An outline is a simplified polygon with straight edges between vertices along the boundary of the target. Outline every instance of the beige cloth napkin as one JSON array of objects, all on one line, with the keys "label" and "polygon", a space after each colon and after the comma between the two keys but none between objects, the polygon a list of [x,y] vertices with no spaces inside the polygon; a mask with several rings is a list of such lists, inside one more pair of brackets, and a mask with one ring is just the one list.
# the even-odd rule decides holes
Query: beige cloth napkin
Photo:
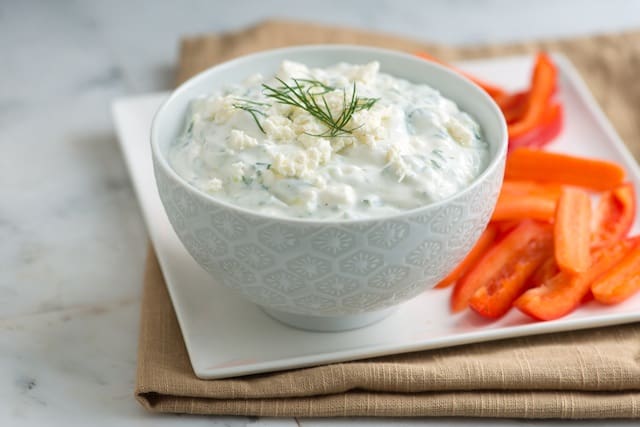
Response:
[{"label": "beige cloth napkin", "polygon": [[[150,250],[145,274],[139,346],[136,397],[147,409],[160,412],[308,417],[315,416],[468,416],[485,417],[572,418],[640,417],[640,325],[636,324],[569,333],[515,339],[281,372],[222,380],[199,380],[191,368],[178,324],[154,252]],[[457,48],[429,45],[387,35],[301,23],[273,21],[236,33],[189,38],[182,41],[178,82],[215,63],[253,51],[295,44],[322,43],[352,43],[382,46],[411,52],[425,50],[446,60],[526,53],[542,48],[565,53],[578,68],[603,108],[636,156],[640,155],[640,120],[635,120],[640,107],[640,33],[504,46]]]}]

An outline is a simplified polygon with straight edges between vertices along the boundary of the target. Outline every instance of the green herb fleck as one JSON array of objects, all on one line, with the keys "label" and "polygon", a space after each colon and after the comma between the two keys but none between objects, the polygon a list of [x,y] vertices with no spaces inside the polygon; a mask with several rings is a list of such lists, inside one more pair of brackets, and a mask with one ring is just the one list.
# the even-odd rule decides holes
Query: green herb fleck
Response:
[{"label": "green herb fleck", "polygon": [[270,106],[270,104],[259,102],[241,98],[235,98],[238,102],[233,104],[233,107],[237,109],[243,110],[250,114],[261,132],[266,134],[259,120],[258,116],[266,117],[266,113],[262,109],[262,108]]},{"label": "green herb fleck", "polygon": [[431,151],[433,155],[438,157],[443,160],[445,159],[443,151],[440,149],[435,149]]}]

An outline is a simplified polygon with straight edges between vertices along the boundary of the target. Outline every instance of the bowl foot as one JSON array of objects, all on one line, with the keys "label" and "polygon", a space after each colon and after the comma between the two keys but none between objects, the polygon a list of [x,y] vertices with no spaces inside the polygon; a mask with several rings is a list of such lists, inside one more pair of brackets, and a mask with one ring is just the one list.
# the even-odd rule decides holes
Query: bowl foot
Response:
[{"label": "bowl foot", "polygon": [[338,316],[316,316],[296,314],[268,308],[261,307],[269,316],[289,326],[305,330],[325,332],[333,332],[344,331],[364,327],[377,322],[385,318],[393,312],[398,307],[393,307],[373,312],[352,315]]}]

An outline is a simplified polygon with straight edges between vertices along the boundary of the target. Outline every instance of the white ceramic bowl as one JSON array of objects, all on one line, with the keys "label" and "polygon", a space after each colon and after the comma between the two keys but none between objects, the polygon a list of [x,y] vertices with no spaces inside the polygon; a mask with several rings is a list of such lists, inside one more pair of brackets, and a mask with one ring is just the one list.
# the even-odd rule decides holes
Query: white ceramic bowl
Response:
[{"label": "white ceramic bowl", "polygon": [[[317,330],[341,330],[363,326],[383,318],[395,307],[437,283],[466,255],[490,219],[502,181],[507,144],[506,124],[500,110],[485,92],[466,79],[440,66],[403,53],[368,47],[317,45],[274,50],[238,58],[206,70],[177,88],[156,114],[152,124],[151,139],[154,167],[159,193],[171,223],[188,252],[213,277],[212,284],[229,287],[260,306],[270,315],[293,326]],[[226,85],[239,82],[257,72],[272,76],[285,58],[301,62],[312,67],[325,67],[340,62],[360,64],[375,60],[381,63],[381,71],[417,83],[429,84],[451,99],[478,121],[490,146],[490,162],[487,168],[469,187],[442,201],[394,215],[361,220],[316,220],[269,217],[216,199],[191,186],[172,169],[167,160],[168,149],[182,130],[189,101]]]}]

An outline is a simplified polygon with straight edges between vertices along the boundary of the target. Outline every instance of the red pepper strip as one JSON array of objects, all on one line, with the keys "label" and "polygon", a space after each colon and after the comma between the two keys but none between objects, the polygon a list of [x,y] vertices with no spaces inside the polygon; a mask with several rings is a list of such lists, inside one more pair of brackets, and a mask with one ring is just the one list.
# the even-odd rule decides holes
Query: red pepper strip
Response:
[{"label": "red pepper strip", "polygon": [[632,183],[626,183],[605,193],[601,196],[594,214],[595,222],[594,220],[595,228],[592,234],[591,248],[599,248],[609,246],[625,236],[629,231],[635,219],[636,209],[636,194]]},{"label": "red pepper strip", "polygon": [[477,78],[468,73],[465,72],[430,55],[424,52],[419,52],[415,55],[421,58],[444,66],[460,74],[473,82],[487,92],[492,98],[501,97],[505,95],[505,91],[501,88],[495,85],[488,83]]},{"label": "red pepper strip", "polygon": [[563,126],[563,109],[560,104],[554,103],[545,110],[538,126],[533,128],[528,132],[520,136],[509,138],[509,149],[511,150],[520,147],[525,147],[540,148],[548,144],[558,136],[562,130]]},{"label": "red pepper strip", "polygon": [[592,255],[594,261],[587,272],[575,275],[565,272],[560,272],[540,286],[528,290],[515,300],[513,305],[524,313],[538,320],[551,320],[559,318],[573,311],[580,303],[590,290],[591,284],[620,261],[623,257],[637,245],[640,240],[636,238],[619,241],[615,245],[595,251]]},{"label": "red pepper strip", "polygon": [[636,244],[636,247],[629,253],[616,265],[610,270],[596,280],[591,286],[591,288],[594,298],[598,301],[605,304],[615,304],[625,300],[640,290],[640,246]]},{"label": "red pepper strip", "polygon": [[469,306],[476,312],[484,317],[495,319],[504,315],[512,306],[513,301],[527,288],[529,277],[552,252],[553,242],[551,227],[526,221],[506,239],[518,239],[518,243],[510,248],[504,246],[498,247],[509,251],[504,257],[504,261],[500,268],[481,278],[483,283],[474,293],[469,302]]},{"label": "red pepper strip", "polygon": [[550,183],[539,183],[534,181],[516,180],[505,180],[502,185],[501,190],[501,194],[518,196],[516,195],[521,195],[525,196],[530,195],[538,195],[548,197],[557,200],[561,195],[563,186],[558,184]]},{"label": "red pepper strip", "polygon": [[536,287],[541,285],[554,276],[559,273],[559,269],[556,262],[554,254],[550,253],[545,260],[541,263],[539,267],[530,277],[528,281],[529,283],[528,287]]},{"label": "red pepper strip", "polygon": [[[467,307],[471,298],[479,288],[494,282],[498,282],[502,278],[507,278],[513,275],[521,275],[521,270],[518,266],[528,254],[530,243],[544,234],[545,226],[532,221],[522,221],[515,229],[489,249],[484,255],[456,284],[452,293],[451,302],[451,311],[458,312]],[[547,232],[551,240],[551,231]]]},{"label": "red pepper strip", "polygon": [[542,183],[555,183],[589,188],[595,190],[609,190],[622,184],[624,177],[624,170],[617,164],[605,161],[579,157],[528,148],[518,148],[510,152],[507,158],[505,173],[505,180],[530,180]]},{"label": "red pepper strip", "polygon": [[496,102],[502,111],[506,121],[510,124],[520,119],[523,115],[525,111],[527,98],[528,98],[528,91],[522,91],[495,98]]},{"label": "red pepper strip", "polygon": [[538,183],[533,181],[513,180],[505,180],[502,185],[499,199],[493,219],[499,225],[498,227],[501,235],[510,230],[524,218],[530,218],[548,221],[552,219],[555,211],[556,203],[560,196],[563,186],[552,183]]},{"label": "red pepper strip", "polygon": [[495,98],[496,103],[497,103],[501,110],[508,110],[522,106],[525,102],[528,95],[528,90],[521,91],[512,93],[506,93],[501,96]]},{"label": "red pepper strip", "polygon": [[537,56],[530,89],[526,105],[525,111],[521,119],[508,126],[509,137],[513,138],[521,136],[538,126],[543,116],[544,111],[547,107],[556,87],[556,83],[557,71],[553,63],[548,55],[541,52]]},{"label": "red pepper strip", "polygon": [[461,263],[444,279],[435,286],[435,288],[445,288],[457,281],[469,268],[476,264],[476,263],[493,243],[497,234],[497,228],[494,224],[489,224],[474,246]]},{"label": "red pepper strip", "polygon": [[586,271],[591,265],[590,247],[591,237],[590,225],[591,219],[591,201],[589,195],[586,191],[573,187],[565,187],[558,202],[555,216],[554,229],[554,240],[556,261],[561,270],[571,273],[581,273]]},{"label": "red pepper strip", "polygon": [[529,194],[531,195],[515,195],[504,193],[499,196],[491,221],[497,221],[531,219],[536,219],[544,221],[551,221],[554,217],[557,202],[554,198],[547,195]]}]

